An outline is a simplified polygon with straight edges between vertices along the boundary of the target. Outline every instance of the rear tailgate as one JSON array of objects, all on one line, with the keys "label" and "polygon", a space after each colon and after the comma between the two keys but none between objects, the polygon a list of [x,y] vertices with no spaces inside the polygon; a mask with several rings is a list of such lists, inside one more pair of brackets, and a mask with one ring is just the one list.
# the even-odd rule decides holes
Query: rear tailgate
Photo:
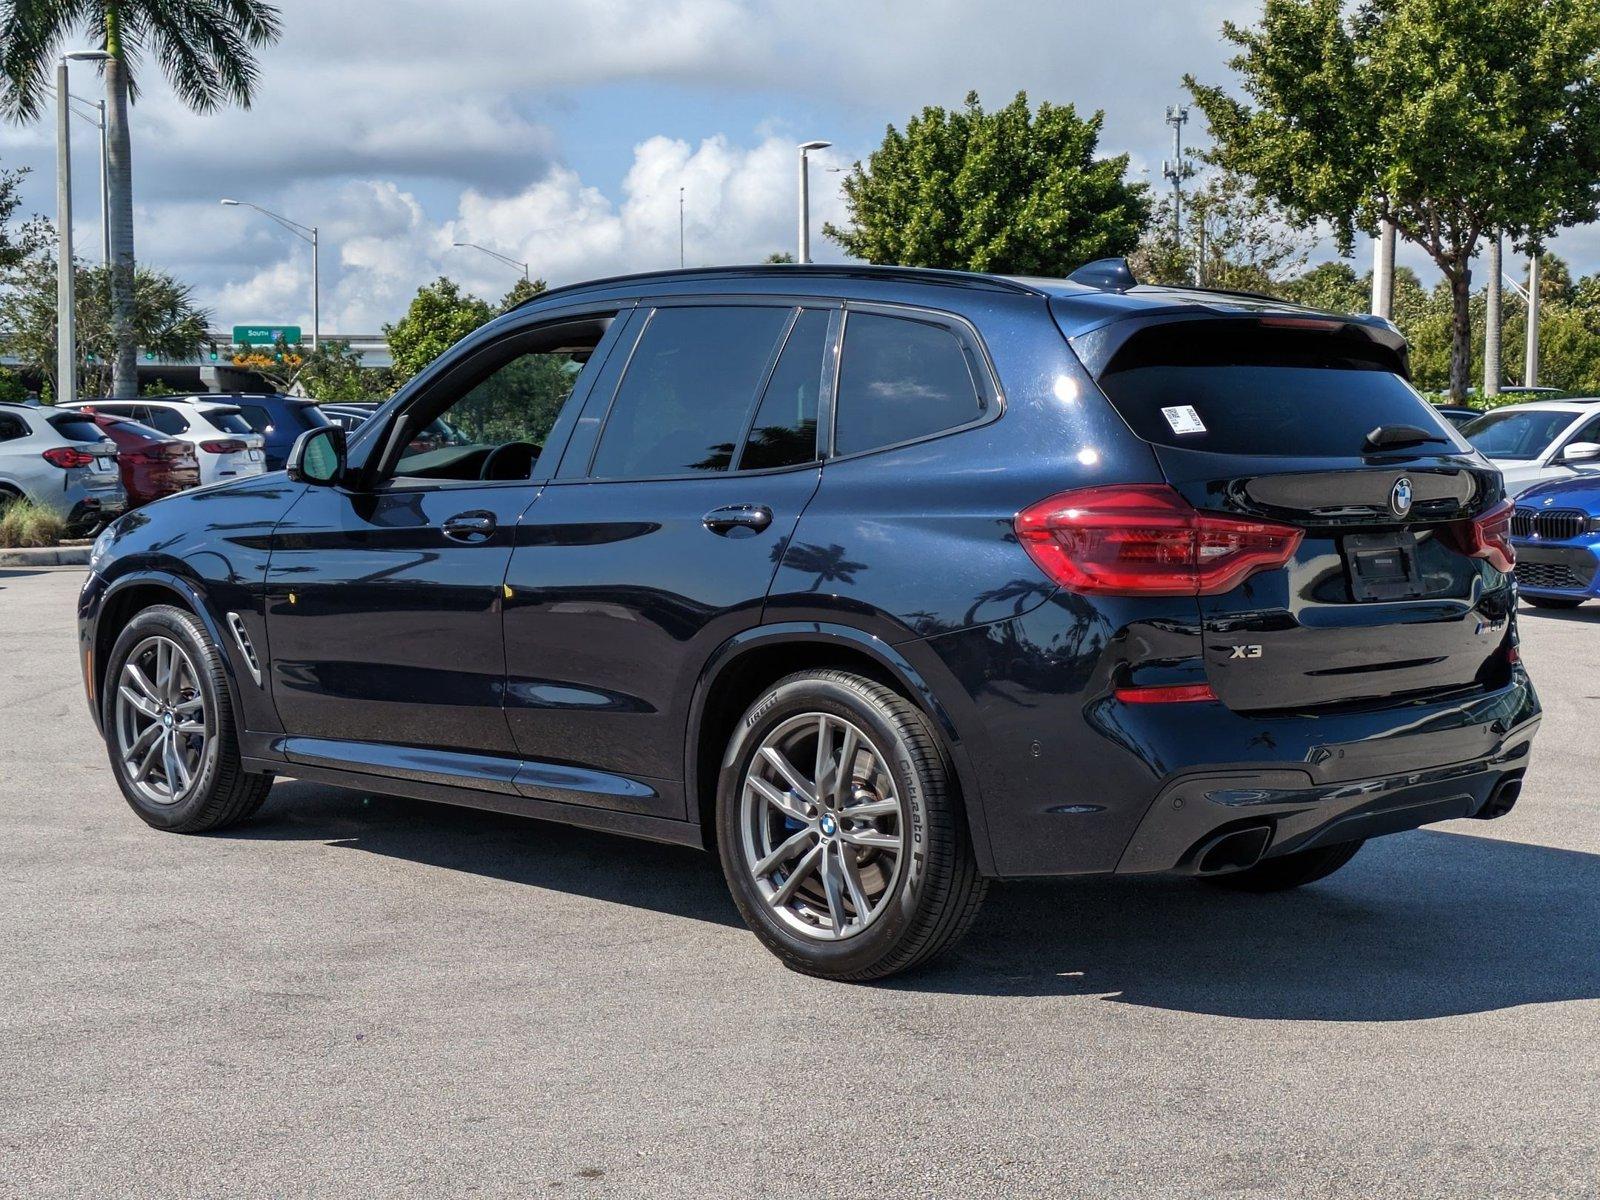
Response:
[{"label": "rear tailgate", "polygon": [[[1503,505],[1501,480],[1399,375],[1404,363],[1362,329],[1333,321],[1205,320],[1163,324],[1127,340],[1100,374],[1099,385],[1136,434],[1152,445],[1169,483],[1197,508],[1290,525],[1304,532],[1295,554],[1282,567],[1260,571],[1226,593],[1198,597],[1208,678],[1219,699],[1236,711],[1297,710],[1445,693],[1502,683],[1509,668],[1507,644],[1514,594],[1510,578],[1474,537],[1474,519]],[[1369,432],[1410,427],[1395,445],[1368,444]]]}]

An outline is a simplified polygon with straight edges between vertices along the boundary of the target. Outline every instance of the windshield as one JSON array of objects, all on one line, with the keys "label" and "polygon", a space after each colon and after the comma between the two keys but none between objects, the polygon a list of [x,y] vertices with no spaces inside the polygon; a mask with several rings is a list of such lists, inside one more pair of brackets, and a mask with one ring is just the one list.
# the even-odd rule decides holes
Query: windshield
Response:
[{"label": "windshield", "polygon": [[1569,411],[1496,411],[1480,417],[1464,428],[1463,434],[1474,447],[1489,458],[1522,461],[1539,458],[1575,418]]}]

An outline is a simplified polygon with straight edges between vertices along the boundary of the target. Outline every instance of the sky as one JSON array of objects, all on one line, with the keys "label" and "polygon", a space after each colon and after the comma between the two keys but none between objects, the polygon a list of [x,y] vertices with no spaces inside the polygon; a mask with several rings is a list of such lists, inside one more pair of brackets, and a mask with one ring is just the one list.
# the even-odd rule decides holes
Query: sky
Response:
[{"label": "sky", "polygon": [[[844,256],[819,233],[824,220],[841,220],[840,173],[927,104],[956,106],[972,88],[993,108],[1017,93],[1105,113],[1101,152],[1130,154],[1130,175],[1157,182],[1171,143],[1164,107],[1183,100],[1181,75],[1228,82],[1223,20],[1251,21],[1260,0],[808,0],[450,0],[281,0],[284,39],[261,54],[261,84],[253,107],[195,116],[180,106],[149,63],[132,116],[136,257],[188,281],[216,324],[310,323],[310,248],[255,212],[217,203],[224,196],[251,201],[321,230],[323,331],[363,334],[399,317],[418,286],[446,273],[484,297],[499,298],[520,272],[455,242],[477,242],[522,262],[552,284],[678,265],[678,188],[684,189],[684,256],[689,265],[752,262],[795,246],[796,143],[816,138],[835,143],[812,158],[813,257],[831,261]],[[34,168],[24,192],[27,210],[54,215],[54,122],[0,128],[0,166]],[[96,258],[100,248],[96,130],[74,121],[75,233],[80,256]],[[1600,232],[1591,227],[1565,234],[1552,245],[1581,273],[1600,269]],[[94,99],[102,93],[92,64],[75,64],[73,92]],[[1419,252],[1402,247],[1399,260],[1434,278]],[[1185,137],[1204,142],[1204,123],[1196,110]],[[1353,265],[1365,272],[1371,249],[1360,244]]]}]

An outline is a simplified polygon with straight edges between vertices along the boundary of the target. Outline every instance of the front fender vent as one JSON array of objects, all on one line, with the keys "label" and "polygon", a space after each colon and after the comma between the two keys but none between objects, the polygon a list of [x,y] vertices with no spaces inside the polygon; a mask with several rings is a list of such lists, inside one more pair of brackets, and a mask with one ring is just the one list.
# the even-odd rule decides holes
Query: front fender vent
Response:
[{"label": "front fender vent", "polygon": [[240,615],[236,612],[229,611],[225,614],[227,622],[246,665],[258,687],[262,685],[261,665],[257,656]]}]

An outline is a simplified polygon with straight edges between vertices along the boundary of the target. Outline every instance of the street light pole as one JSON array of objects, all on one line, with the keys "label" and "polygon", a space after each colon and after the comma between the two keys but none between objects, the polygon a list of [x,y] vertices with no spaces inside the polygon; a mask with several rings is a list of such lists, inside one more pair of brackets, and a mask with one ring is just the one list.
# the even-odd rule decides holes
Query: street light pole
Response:
[{"label": "street light pole", "polygon": [[72,196],[71,189],[69,60],[103,61],[110,56],[103,52],[76,52],[59,57],[56,74],[57,104],[57,210],[58,276],[57,382],[55,400],[57,404],[69,403],[77,398],[74,257],[72,235]]},{"label": "street light pole", "polygon": [[74,299],[74,272],[72,238],[70,136],[70,100],[68,86],[68,61],[64,56],[57,63],[57,211],[58,281],[57,379],[55,401],[58,405],[76,400],[76,341]]},{"label": "street light pole", "polygon": [[798,217],[797,264],[810,263],[809,218],[809,183],[808,152],[818,150],[829,147],[832,143],[824,140],[813,140],[798,145]]},{"label": "street light pole", "polygon": [[520,269],[525,282],[531,282],[530,271],[530,264],[513,258],[484,246],[475,243],[461,242],[454,242],[453,246],[457,248],[470,248],[478,250],[506,264]]},{"label": "street light pole", "polygon": [[684,208],[685,204],[685,187],[679,187],[679,214],[680,270],[685,266]]},{"label": "street light pole", "polygon": [[223,206],[239,206],[251,208],[277,223],[312,246],[312,350],[318,350],[320,343],[320,256],[319,233],[317,226],[305,226],[251,202],[224,198],[219,201]]}]

